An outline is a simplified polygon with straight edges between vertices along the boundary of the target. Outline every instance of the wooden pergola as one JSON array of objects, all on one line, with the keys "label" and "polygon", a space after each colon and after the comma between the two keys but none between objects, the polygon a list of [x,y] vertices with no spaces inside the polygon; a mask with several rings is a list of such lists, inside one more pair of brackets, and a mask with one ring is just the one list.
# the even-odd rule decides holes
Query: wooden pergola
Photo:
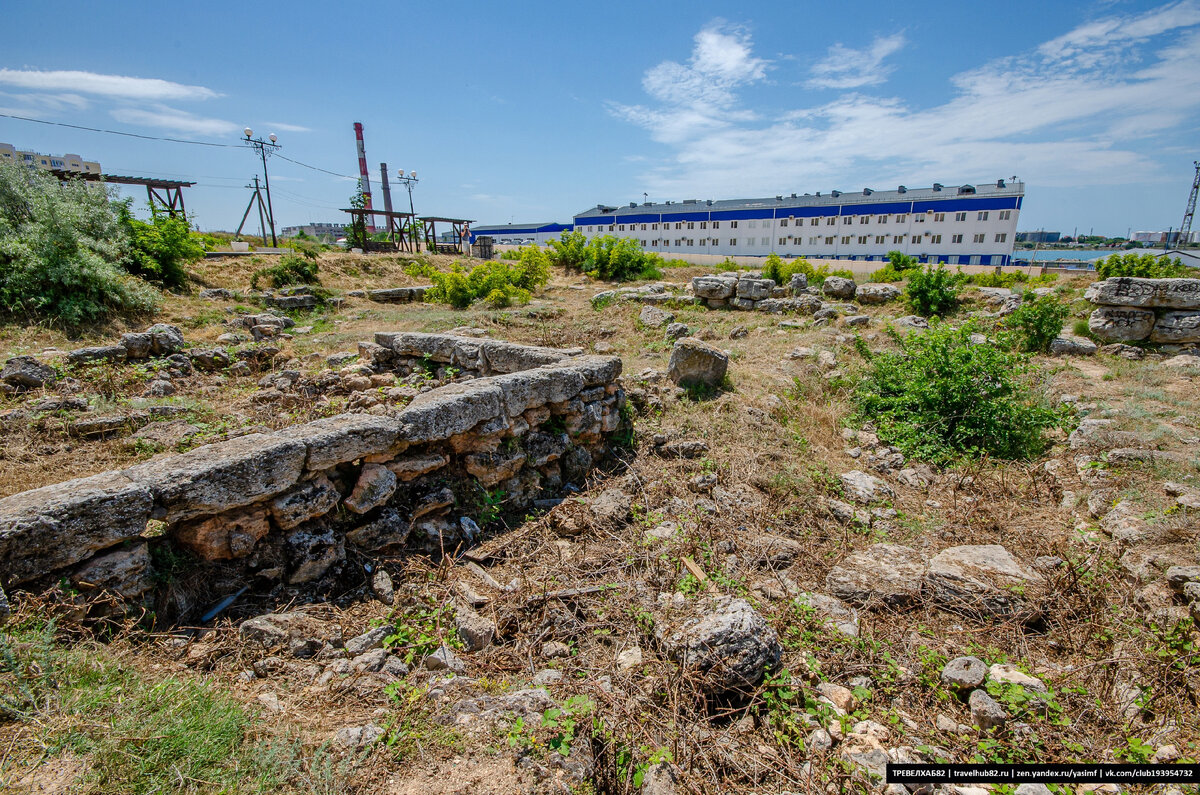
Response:
[{"label": "wooden pergola", "polygon": [[[381,216],[385,219],[387,234],[393,250],[415,253],[416,249],[414,236],[408,233],[408,221],[414,217],[411,213],[375,209],[357,208],[345,208],[341,211],[350,214],[352,224],[359,224],[366,225],[367,216],[371,216],[373,225],[374,219]],[[384,250],[383,244],[373,241],[368,241],[367,250]]]},{"label": "wooden pergola", "polygon": [[[470,253],[464,249],[464,243],[469,243],[469,225],[474,221],[463,219],[429,216],[419,218],[422,225],[424,240],[427,250],[437,253],[451,254]],[[437,239],[436,223],[450,223],[454,241],[452,244],[439,243]]]},{"label": "wooden pergola", "polygon": [[80,179],[86,181],[128,185],[145,185],[149,202],[152,208],[159,207],[171,217],[186,217],[182,188],[194,186],[195,182],[106,174],[99,174],[66,170],[52,169],[51,173],[61,180]]}]

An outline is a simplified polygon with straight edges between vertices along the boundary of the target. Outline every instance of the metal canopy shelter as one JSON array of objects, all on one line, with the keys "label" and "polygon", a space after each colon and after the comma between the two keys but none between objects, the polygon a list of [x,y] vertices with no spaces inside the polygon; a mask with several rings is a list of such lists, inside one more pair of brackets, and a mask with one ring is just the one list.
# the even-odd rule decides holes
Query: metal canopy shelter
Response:
[{"label": "metal canopy shelter", "polygon": [[[352,224],[362,223],[366,227],[367,216],[371,216],[373,224],[375,217],[382,216],[386,222],[386,229],[393,250],[415,253],[415,243],[414,236],[409,234],[406,222],[413,217],[412,213],[376,209],[356,208],[345,208],[340,211],[350,214]],[[369,241],[367,250],[384,250],[383,245],[377,242]]]},{"label": "metal canopy shelter", "polygon": [[51,173],[61,180],[80,179],[87,181],[127,185],[141,185],[146,187],[148,199],[152,208],[159,206],[171,217],[186,217],[182,188],[194,186],[195,182],[118,175],[100,174],[52,169]]},{"label": "metal canopy shelter", "polygon": [[[430,252],[449,254],[468,253],[464,248],[464,243],[468,242],[470,233],[469,226],[473,221],[464,219],[430,216],[418,218],[422,224],[425,245]],[[437,240],[436,223],[450,223],[453,234],[454,244],[439,244]]]}]

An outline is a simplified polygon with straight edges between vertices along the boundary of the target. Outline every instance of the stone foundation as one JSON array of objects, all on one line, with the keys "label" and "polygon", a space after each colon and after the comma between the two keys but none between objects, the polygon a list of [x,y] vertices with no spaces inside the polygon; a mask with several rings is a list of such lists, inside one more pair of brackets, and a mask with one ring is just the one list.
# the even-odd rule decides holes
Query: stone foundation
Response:
[{"label": "stone foundation", "polygon": [[[473,541],[486,510],[524,510],[540,499],[553,499],[583,484],[590,470],[610,459],[612,437],[626,427],[620,358],[438,334],[382,333],[360,347],[376,371],[448,368],[473,377],[419,394],[399,415],[342,414],[269,433],[251,434],[120,470],[35,489],[0,500],[0,585],[31,587],[67,580],[82,591],[105,590],[127,600],[147,596],[163,578],[154,561],[188,559],[188,572],[207,571],[204,591],[220,592],[241,584],[263,587],[333,584],[350,567],[349,560],[405,551],[447,552]],[[192,605],[175,604],[174,613],[186,613]]]}]

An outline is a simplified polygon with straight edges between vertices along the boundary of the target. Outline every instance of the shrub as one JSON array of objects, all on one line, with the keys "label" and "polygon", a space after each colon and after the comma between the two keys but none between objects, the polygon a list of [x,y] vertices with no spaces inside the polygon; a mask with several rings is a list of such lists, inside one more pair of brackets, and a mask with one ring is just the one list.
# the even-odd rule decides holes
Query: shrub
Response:
[{"label": "shrub", "polygon": [[563,267],[570,271],[583,271],[593,278],[608,281],[644,280],[661,278],[662,258],[657,254],[643,251],[635,240],[611,235],[596,236],[589,241],[582,233],[575,231],[568,232],[564,231],[558,241],[551,241],[549,245],[551,250],[549,262]]},{"label": "shrub", "polygon": [[479,263],[469,270],[457,262],[450,271],[442,272],[427,266],[423,270],[434,285],[425,295],[426,300],[448,303],[457,308],[466,308],[476,301],[483,300],[490,306],[497,308],[518,303],[527,303],[534,290],[543,286],[550,280],[550,260],[547,254],[535,245],[521,248],[521,260],[495,260]]},{"label": "shrub", "polygon": [[881,439],[900,448],[908,456],[941,464],[963,456],[987,455],[1003,459],[1026,459],[1039,455],[1049,446],[1044,431],[1061,423],[1064,415],[1049,406],[1031,387],[1032,369],[1026,356],[989,345],[973,345],[969,337],[976,329],[971,322],[956,330],[937,321],[924,333],[912,332],[900,341],[901,351],[874,356],[854,395],[857,422],[873,421]]},{"label": "shrub", "polygon": [[958,305],[958,290],[962,279],[959,275],[951,273],[940,264],[936,268],[932,266],[912,270],[908,275],[908,281],[905,291],[906,299],[912,311],[923,316],[943,316],[952,311]]},{"label": "shrub", "polygon": [[796,259],[789,263],[785,261],[773,252],[767,258],[762,272],[764,277],[772,279],[779,285],[786,285],[790,283],[792,276],[798,273],[804,274],[811,281],[814,275],[814,270],[805,258],[801,257]]},{"label": "shrub", "polygon": [[1167,258],[1150,253],[1137,254],[1131,252],[1123,254],[1114,254],[1096,262],[1096,272],[1100,279],[1119,277],[1167,278],[1177,277],[1197,277],[1197,271],[1182,264],[1181,259],[1168,260]]},{"label": "shrub", "polygon": [[900,282],[907,278],[907,274],[903,271],[897,271],[890,263],[880,269],[875,271],[868,277],[867,281],[874,283],[885,283]]},{"label": "shrub", "polygon": [[273,289],[296,284],[319,284],[317,260],[301,256],[290,254],[282,256],[277,264],[257,271],[251,277],[251,289],[259,289],[259,281],[265,279]]},{"label": "shrub", "polygon": [[103,320],[112,313],[137,313],[154,311],[161,297],[153,288],[123,270],[120,264],[130,252],[130,240],[112,204],[112,195],[104,187],[73,180],[62,184],[53,175],[16,165],[0,164],[0,309],[5,315],[49,319],[74,327]]},{"label": "shrub", "polygon": [[129,201],[114,203],[120,221],[131,244],[128,252],[122,263],[125,270],[139,277],[169,288],[183,287],[188,281],[184,266],[200,259],[204,253],[204,246],[200,239],[193,235],[186,220],[154,212],[149,222],[137,219],[132,214]]},{"label": "shrub", "polygon": [[1008,342],[1010,346],[1022,351],[1031,353],[1038,352],[1044,353],[1048,351],[1053,340],[1060,335],[1065,321],[1070,312],[1070,306],[1053,295],[1034,297],[1032,292],[1026,292],[1022,305],[1003,319],[1003,325],[1007,331]]},{"label": "shrub", "polygon": [[549,241],[548,245],[550,249],[549,255],[550,261],[553,265],[561,267],[569,271],[579,272],[584,269],[584,264],[587,260],[588,244],[586,236],[582,233],[574,230],[568,231],[564,230],[557,241]]},{"label": "shrub", "polygon": [[1018,271],[1006,273],[1002,272],[987,272],[975,274],[968,277],[967,282],[981,287],[1004,288],[1010,288],[1019,283],[1027,282],[1029,278],[1027,274]]}]

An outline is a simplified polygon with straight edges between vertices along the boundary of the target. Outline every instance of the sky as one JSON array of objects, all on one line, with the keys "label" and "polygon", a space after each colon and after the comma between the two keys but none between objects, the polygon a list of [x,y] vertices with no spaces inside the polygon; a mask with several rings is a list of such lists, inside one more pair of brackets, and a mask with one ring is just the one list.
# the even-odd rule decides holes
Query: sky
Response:
[{"label": "sky", "polygon": [[[249,182],[262,165],[241,141],[243,127],[278,136],[280,156],[268,161],[277,226],[342,220],[358,171],[352,123],[362,121],[376,207],[382,207],[378,165],[385,161],[393,174],[393,204],[407,206],[408,198],[394,180],[396,170],[418,171],[413,200],[417,213],[466,218],[482,223],[561,221],[599,203],[728,198],[988,182],[1017,175],[1027,189],[1019,227],[1116,235],[1180,225],[1200,147],[1200,0],[982,3],[806,2],[573,3],[397,2],[250,4],[226,2],[26,2],[6,8],[0,47],[0,141],[49,154],[75,153],[100,162],[106,173],[193,180],[186,206],[199,228],[234,230],[247,206]],[[209,146],[136,138],[21,120],[13,116],[146,136],[225,144]]]}]

